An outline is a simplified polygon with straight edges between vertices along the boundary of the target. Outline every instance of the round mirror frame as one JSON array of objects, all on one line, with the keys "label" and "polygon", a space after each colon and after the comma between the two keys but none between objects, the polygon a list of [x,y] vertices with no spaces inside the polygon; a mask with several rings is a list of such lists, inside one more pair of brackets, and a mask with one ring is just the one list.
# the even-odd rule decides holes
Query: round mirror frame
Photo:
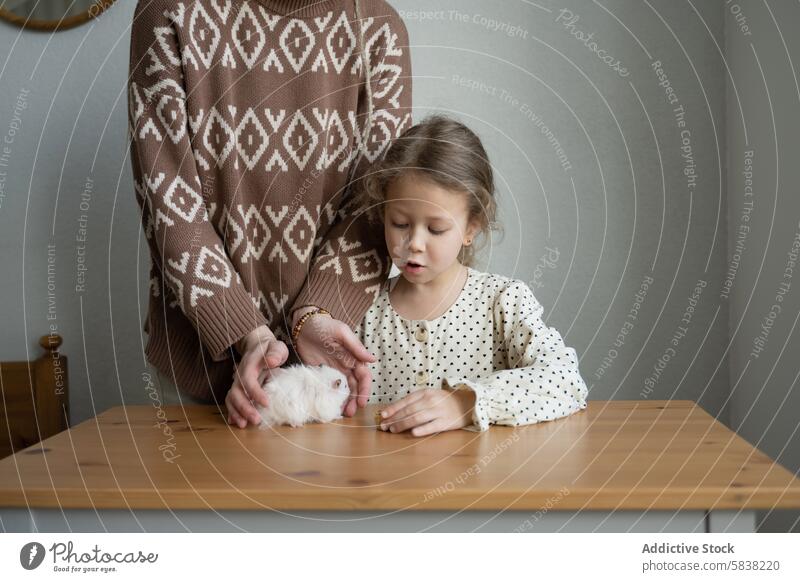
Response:
[{"label": "round mirror frame", "polygon": [[104,12],[114,4],[117,0],[96,0],[84,13],[59,20],[47,20],[27,19],[0,7],[0,19],[23,28],[37,31],[50,32],[64,30],[76,27],[97,17]]}]

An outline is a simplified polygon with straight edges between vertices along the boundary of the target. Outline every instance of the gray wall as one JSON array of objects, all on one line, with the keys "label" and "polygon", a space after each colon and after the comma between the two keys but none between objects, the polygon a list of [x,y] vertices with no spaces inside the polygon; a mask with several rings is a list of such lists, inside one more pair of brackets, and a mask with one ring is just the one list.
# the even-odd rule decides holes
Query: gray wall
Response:
[{"label": "gray wall", "polygon": [[[779,143],[787,143],[779,176],[798,171],[796,163],[785,166],[797,148],[788,119],[798,97],[788,59],[765,5],[742,3],[754,30],[744,38],[725,0],[703,1],[505,2],[390,0],[407,21],[413,50],[415,120],[433,111],[446,111],[468,123],[483,139],[496,170],[504,235],[488,245],[481,268],[527,280],[544,306],[546,317],[578,351],[592,399],[691,399],[794,471],[800,466],[791,401],[782,402],[797,373],[787,360],[797,298],[789,294],[764,351],[733,390],[778,284],[797,223],[797,207],[775,185],[775,142],[765,89],[749,43],[757,46],[773,100]],[[1,359],[35,357],[37,338],[55,322],[69,357],[73,422],[78,422],[120,402],[145,402],[142,319],[146,308],[147,251],[140,232],[125,141],[126,118],[125,87],[132,1],[119,3],[94,23],[55,35],[24,33],[0,23],[0,55],[9,55],[0,70],[0,133],[7,135],[18,107],[22,124],[13,137],[0,209],[2,322]],[[743,127],[731,79],[736,83],[755,157],[758,192],[745,257],[727,293],[723,293],[742,203]],[[85,290],[77,291],[80,244],[75,238],[85,229]],[[775,511],[764,528],[788,528],[791,519]],[[800,8],[793,6],[775,15],[779,23],[796,19]],[[48,244],[54,244],[54,269],[48,297]],[[592,32],[596,47],[578,38]],[[780,194],[781,206],[773,221],[773,209]]]},{"label": "gray wall", "polygon": [[[141,238],[126,147],[127,101],[125,89],[133,2],[127,1],[113,7],[95,22],[56,34],[24,31],[0,21],[0,141],[10,137],[8,148],[5,182],[0,206],[2,329],[0,352],[3,360],[35,358],[40,352],[37,339],[54,327],[64,338],[63,352],[69,357],[70,400],[73,422],[79,422],[122,401],[142,401],[146,395],[140,375],[144,368],[140,305],[145,292],[147,257]],[[76,292],[80,272],[85,278],[85,291]]]},{"label": "gray wall", "polygon": [[[741,436],[796,473],[800,468],[800,439],[797,434],[800,405],[800,392],[797,388],[798,372],[800,297],[800,263],[794,264],[800,253],[800,163],[800,127],[798,78],[800,61],[800,41],[796,34],[796,24],[800,18],[800,4],[781,2],[767,3],[742,1],[739,20],[745,17],[749,30],[741,30],[731,11],[726,14],[727,57],[731,75],[727,80],[727,158],[730,267],[725,276],[732,283],[729,302],[731,406],[730,424]],[[764,531],[799,531],[800,512],[794,511],[764,512]]]}]

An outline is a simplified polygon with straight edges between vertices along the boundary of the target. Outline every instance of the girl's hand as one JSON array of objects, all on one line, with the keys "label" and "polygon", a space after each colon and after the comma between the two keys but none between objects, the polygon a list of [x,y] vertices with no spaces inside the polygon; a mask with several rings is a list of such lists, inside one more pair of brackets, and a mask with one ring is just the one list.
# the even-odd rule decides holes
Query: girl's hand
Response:
[{"label": "girl's hand", "polygon": [[[351,394],[342,412],[345,416],[353,416],[358,407],[365,407],[371,392],[372,375],[366,363],[376,362],[376,357],[369,353],[346,323],[325,315],[313,315],[306,320],[296,341],[295,348],[304,365],[315,366],[323,364],[336,369],[343,373],[347,379]],[[297,311],[293,314],[295,323],[303,311]]]},{"label": "girl's hand", "polygon": [[412,436],[423,436],[449,430],[459,429],[472,424],[472,413],[475,402],[475,394],[472,390],[464,389],[457,390],[446,387],[440,389],[424,389],[414,392],[391,404],[382,410],[381,430],[388,430],[394,433],[411,429]]},{"label": "girl's hand", "polygon": [[262,386],[271,369],[280,367],[288,358],[289,350],[285,343],[277,339],[269,328],[262,326],[249,334],[237,343],[236,347],[242,357],[235,370],[232,386],[226,395],[225,402],[228,413],[228,424],[235,424],[240,428],[244,428],[250,423],[258,426],[262,420],[260,415],[251,401],[265,407],[269,404]]}]

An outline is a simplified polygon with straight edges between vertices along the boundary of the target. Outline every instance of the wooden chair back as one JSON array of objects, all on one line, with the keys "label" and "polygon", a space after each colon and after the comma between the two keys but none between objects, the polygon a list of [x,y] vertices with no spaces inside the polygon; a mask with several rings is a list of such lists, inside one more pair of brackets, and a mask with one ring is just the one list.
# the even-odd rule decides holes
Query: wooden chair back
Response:
[{"label": "wooden chair back", "polygon": [[41,336],[39,343],[45,352],[38,359],[31,361],[0,362],[0,458],[10,455],[53,435],[69,428],[69,411],[67,359],[57,351],[63,339],[57,334]]}]

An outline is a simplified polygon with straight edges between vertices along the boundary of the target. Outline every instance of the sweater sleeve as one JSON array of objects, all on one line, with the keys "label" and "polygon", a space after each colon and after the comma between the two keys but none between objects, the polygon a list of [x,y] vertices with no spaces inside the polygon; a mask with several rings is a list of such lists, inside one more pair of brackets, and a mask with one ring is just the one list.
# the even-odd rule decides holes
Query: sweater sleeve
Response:
[{"label": "sweater sleeve", "polygon": [[[346,186],[344,193],[336,195],[326,209],[334,218],[319,244],[311,261],[306,281],[290,311],[310,304],[325,308],[333,317],[356,327],[373,301],[391,269],[391,259],[386,247],[383,229],[368,220],[366,213],[355,207],[350,188]],[[404,128],[411,123],[412,79],[407,30],[401,18],[393,12],[394,16],[374,30],[365,31],[365,52],[369,57],[373,98],[373,121],[365,144],[361,132],[367,120],[365,88],[359,98],[362,120],[355,124],[353,138],[355,145],[351,154],[351,166],[355,164],[351,184],[361,178],[389,145],[390,141],[401,134]],[[359,155],[363,145],[364,154]]]},{"label": "sweater sleeve", "polygon": [[500,334],[502,350],[505,354],[506,368],[481,379],[452,377],[443,379],[443,385],[455,389],[469,389],[475,392],[476,400],[473,412],[473,425],[464,428],[474,431],[484,431],[492,424],[516,426],[561,418],[586,408],[587,388],[579,372],[577,355],[574,349],[565,345],[559,332],[542,321],[543,308],[525,283],[514,280],[502,289],[493,305],[495,334]]},{"label": "sweater sleeve", "polygon": [[230,357],[231,346],[250,331],[266,322],[229,258],[219,235],[209,220],[201,182],[189,136],[184,79],[177,37],[166,2],[159,0],[139,0],[132,23],[128,88],[128,134],[137,201],[141,209],[143,226],[154,264],[166,286],[165,295],[172,295],[171,306],[179,308],[197,330],[201,342],[216,362]]}]

